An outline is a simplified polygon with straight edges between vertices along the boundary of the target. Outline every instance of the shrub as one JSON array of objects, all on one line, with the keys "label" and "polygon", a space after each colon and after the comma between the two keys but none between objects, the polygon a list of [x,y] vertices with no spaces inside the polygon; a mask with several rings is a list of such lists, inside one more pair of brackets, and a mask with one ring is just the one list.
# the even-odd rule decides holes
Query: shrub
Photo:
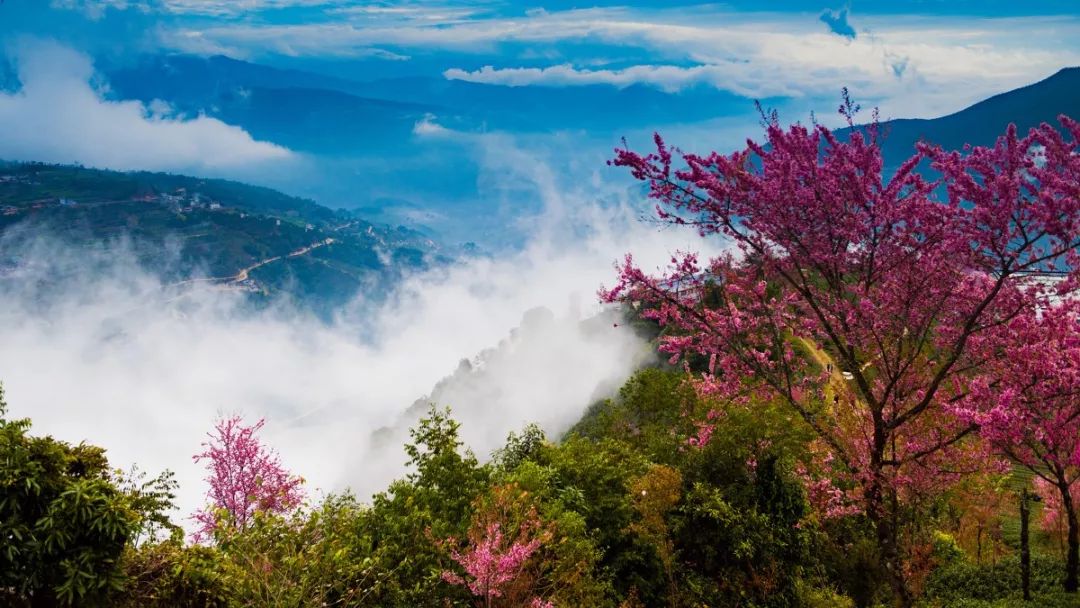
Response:
[{"label": "shrub", "polygon": [[[1019,558],[1014,555],[993,564],[975,564],[968,561],[953,561],[934,570],[927,579],[923,595],[927,602],[945,602],[939,605],[950,606],[961,600],[999,601],[1021,598],[1021,584]],[[1031,586],[1032,593],[1041,596],[1051,595],[1061,590],[1061,574],[1064,570],[1060,561],[1049,557],[1032,555]]]},{"label": "shrub", "polygon": [[161,511],[169,506],[173,483],[167,474],[137,488],[125,488],[109,466],[103,449],[85,444],[73,445],[48,437],[34,437],[29,434],[30,420],[6,420],[6,405],[0,388],[0,540],[0,599],[11,606],[29,602],[35,605],[103,605],[110,593],[122,589],[124,577],[120,561],[126,546],[153,521],[161,520]]},{"label": "shrub", "polygon": [[179,537],[167,541],[147,544],[137,548],[129,547],[124,560],[125,586],[123,591],[114,595],[113,605],[123,608],[217,608],[228,606],[227,586],[220,554],[216,548],[197,546],[184,547]]}]

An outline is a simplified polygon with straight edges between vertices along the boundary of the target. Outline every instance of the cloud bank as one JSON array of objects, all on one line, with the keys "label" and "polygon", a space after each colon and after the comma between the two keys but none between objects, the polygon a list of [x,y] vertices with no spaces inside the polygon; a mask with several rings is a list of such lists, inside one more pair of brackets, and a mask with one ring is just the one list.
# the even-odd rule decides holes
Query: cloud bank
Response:
[{"label": "cloud bank", "polygon": [[[820,21],[804,13],[734,12],[719,4],[669,9],[604,8],[531,12],[525,15],[454,15],[436,23],[411,17],[398,21],[370,21],[366,15],[346,14],[310,23],[256,25],[245,23],[165,28],[161,41],[166,47],[197,52],[223,52],[243,56],[283,54],[291,57],[364,56],[379,48],[412,55],[446,53],[455,60],[444,74],[449,78],[509,86],[648,85],[671,91],[704,84],[750,97],[829,98],[829,106],[840,88],[847,85],[861,100],[881,105],[886,115],[926,117],[954,111],[981,98],[1046,77],[1062,67],[1080,63],[1080,21],[1073,17],[982,18],[868,14],[860,16],[860,32],[855,32],[846,9],[819,15],[830,29],[823,32]],[[493,67],[479,68],[469,57],[482,58]],[[552,56],[550,65],[526,58]],[[615,57],[640,57],[629,66]]]},{"label": "cloud bank", "polygon": [[217,412],[240,412],[269,419],[264,434],[290,468],[308,478],[310,489],[339,490],[349,486],[365,497],[402,472],[401,433],[413,418],[405,414],[416,401],[432,397],[454,409],[469,445],[482,457],[500,445],[507,433],[535,420],[554,435],[568,428],[588,404],[618,386],[650,354],[649,347],[627,329],[604,318],[585,321],[598,311],[595,294],[601,284],[613,280],[612,262],[631,249],[644,264],[663,265],[676,249],[717,249],[719,243],[704,244],[692,233],[641,223],[632,204],[595,204],[595,193],[618,192],[597,179],[564,178],[525,152],[506,144],[490,149],[487,177],[534,190],[546,201],[544,213],[522,220],[533,223],[532,240],[519,251],[472,259],[406,279],[383,306],[357,300],[328,325],[282,305],[254,313],[229,293],[204,289],[176,293],[129,259],[121,242],[88,253],[45,241],[20,244],[0,241],[0,323],[6,330],[0,346],[0,371],[13,417],[31,416],[36,432],[105,446],[114,466],[137,464],[146,472],[172,468],[181,484],[180,509],[187,514],[201,503],[203,471],[190,460]]},{"label": "cloud bank", "polygon": [[[703,8],[695,20],[669,13],[645,14],[613,11],[582,11],[538,16],[500,29],[488,24],[487,32],[499,31],[518,40],[545,40],[552,45],[576,35],[611,45],[647,49],[657,58],[647,64],[585,67],[581,62],[542,66],[491,65],[477,69],[452,68],[443,72],[446,78],[503,86],[577,86],[603,84],[623,87],[639,83],[672,92],[703,84],[751,98],[779,97],[832,100],[845,85],[865,103],[879,105],[887,117],[933,117],[952,112],[991,95],[1045,78],[1064,66],[1080,63],[1080,49],[1066,39],[1080,34],[1080,22],[1072,18],[985,19],[975,22],[953,18],[863,16],[864,33],[855,36],[844,11],[829,17],[836,30],[826,34],[800,16],[721,13]],[[469,33],[480,36],[478,25]],[[452,34],[439,31],[440,39]]]},{"label": "cloud bank", "polygon": [[286,149],[271,143],[256,141],[244,130],[204,116],[187,119],[163,115],[158,107],[148,107],[137,101],[109,101],[92,85],[94,72],[89,58],[55,42],[36,39],[22,39],[14,52],[21,89],[0,95],[0,159],[79,163],[90,166],[123,170],[165,170],[210,172],[214,174],[289,160],[292,154]]},{"label": "cloud bank", "polygon": [[623,88],[635,85],[652,86],[672,94],[697,85],[706,85],[749,97],[801,97],[808,92],[795,84],[779,79],[759,82],[753,66],[744,62],[728,62],[721,64],[698,65],[689,67],[670,65],[637,65],[621,69],[581,69],[568,64],[539,68],[496,68],[489,65],[473,71],[451,68],[444,72],[444,78],[484,84],[516,87],[525,86],[545,86],[549,87],[607,85]]}]

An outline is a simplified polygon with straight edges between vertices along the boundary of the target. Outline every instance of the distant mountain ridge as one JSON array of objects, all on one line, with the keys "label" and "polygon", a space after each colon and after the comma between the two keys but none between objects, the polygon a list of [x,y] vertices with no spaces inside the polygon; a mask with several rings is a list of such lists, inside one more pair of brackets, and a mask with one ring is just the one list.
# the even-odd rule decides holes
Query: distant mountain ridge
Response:
[{"label": "distant mountain ridge", "polygon": [[1015,123],[1021,134],[1043,122],[1058,126],[1058,116],[1064,114],[1080,121],[1080,67],[1070,67],[1061,70],[1044,80],[993,96],[952,114],[932,119],[892,119],[881,122],[886,136],[882,145],[885,158],[891,164],[898,164],[914,153],[916,142],[923,141],[939,145],[946,149],[960,149],[966,144],[985,146],[992,145],[1010,123]]},{"label": "distant mountain ridge", "polygon": [[182,55],[152,56],[135,65],[106,71],[112,95],[124,99],[136,99],[147,103],[163,100],[178,114],[192,116],[204,114],[243,128],[257,139],[266,140],[300,151],[334,154],[396,146],[410,137],[415,124],[430,114],[443,111],[438,105],[369,98],[358,94],[359,85],[345,80],[294,70],[281,70],[219,56],[205,58]]},{"label": "distant mountain ridge", "polygon": [[[379,144],[388,145],[406,139],[419,121],[431,116],[465,129],[508,129],[525,131],[626,128],[655,124],[692,123],[723,115],[727,109],[749,105],[745,98],[707,86],[692,87],[674,95],[642,84],[622,88],[604,85],[555,87],[491,85],[437,77],[415,76],[359,81],[297,70],[272,67],[220,56],[167,55],[146,57],[134,66],[106,66],[106,75],[115,96],[149,102],[158,98],[189,114],[204,112],[249,130],[254,136],[306,151],[333,152]],[[967,143],[986,145],[1012,121],[1023,131],[1042,122],[1055,122],[1058,114],[1080,115],[1080,67],[1069,67],[1039,82],[993,96],[952,114],[932,119],[889,119],[885,153],[889,158],[909,152],[916,141],[927,140],[952,149]]]},{"label": "distant mountain ridge", "polygon": [[[651,131],[657,124],[689,124],[753,110],[747,99],[703,84],[673,94],[648,86],[506,86],[447,79],[438,73],[355,80],[266,66],[221,56],[151,55],[120,65],[101,60],[96,66],[111,99],[137,100],[159,110],[168,105],[172,116],[208,116],[241,128],[256,139],[276,143],[311,161],[302,179],[294,174],[267,175],[265,182],[286,191],[307,193],[332,206],[364,210],[365,217],[438,235],[449,242],[477,242],[489,249],[522,244],[521,216],[541,213],[544,202],[536,191],[515,191],[513,206],[503,203],[504,193],[503,172],[491,172],[490,146],[573,145],[597,157],[596,167],[602,166],[602,157],[631,129]],[[484,137],[491,133],[507,134],[506,138]]]},{"label": "distant mountain ridge", "polygon": [[427,76],[387,78],[363,82],[254,64],[221,56],[204,58],[185,55],[148,56],[132,66],[102,66],[114,97],[150,102],[158,98],[188,116],[203,113],[242,127],[257,138],[264,138],[300,150],[318,153],[338,153],[380,146],[401,147],[419,121],[434,115],[442,125],[473,131],[500,129],[528,132],[573,129],[596,131],[646,126],[646,122],[675,123],[702,121],[721,116],[733,108],[747,109],[751,106],[744,97],[702,85],[671,94],[647,85],[634,85],[622,88],[606,85],[562,87],[493,85]]}]

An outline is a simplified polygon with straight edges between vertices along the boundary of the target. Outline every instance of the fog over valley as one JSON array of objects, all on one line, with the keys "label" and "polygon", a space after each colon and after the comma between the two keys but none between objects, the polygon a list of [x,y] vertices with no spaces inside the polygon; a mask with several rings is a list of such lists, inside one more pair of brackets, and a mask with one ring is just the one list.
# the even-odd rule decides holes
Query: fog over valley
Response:
[{"label": "fog over valley", "polygon": [[[383,302],[369,302],[361,292],[328,322],[283,301],[255,310],[240,292],[195,286],[170,288],[149,269],[139,266],[122,240],[78,249],[45,234],[4,254],[17,262],[0,277],[0,317],[7,328],[0,355],[12,415],[33,417],[35,428],[73,442],[92,441],[107,448],[115,466],[176,471],[183,490],[179,509],[187,514],[200,504],[202,468],[190,461],[215,416],[233,412],[268,419],[265,435],[292,469],[302,472],[311,488],[337,492],[348,487],[364,497],[403,472],[402,437],[416,418],[413,402],[433,397],[461,420],[464,440],[482,458],[501,445],[507,433],[536,421],[554,438],[571,425],[590,403],[610,395],[634,369],[656,358],[613,309],[603,313],[597,302],[597,288],[611,281],[614,261],[632,246],[641,262],[661,266],[678,250],[710,248],[692,232],[639,222],[637,211],[627,206],[599,206],[580,187],[556,182],[541,164],[528,175],[517,176],[544,193],[547,211],[530,219],[536,233],[521,251],[459,260],[449,265],[406,277]],[[388,426],[393,433],[374,443],[373,433]],[[468,374],[458,370],[463,361],[470,361]]]}]

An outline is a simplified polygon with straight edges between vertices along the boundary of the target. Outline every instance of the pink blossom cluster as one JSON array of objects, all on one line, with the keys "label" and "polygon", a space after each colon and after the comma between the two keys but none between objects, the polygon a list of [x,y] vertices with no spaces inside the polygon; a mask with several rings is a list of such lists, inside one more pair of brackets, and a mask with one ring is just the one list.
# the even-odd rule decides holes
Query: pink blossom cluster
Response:
[{"label": "pink blossom cluster", "polygon": [[266,422],[262,418],[253,425],[246,425],[238,414],[217,420],[213,432],[208,433],[209,441],[203,443],[204,451],[192,457],[195,462],[206,461],[208,472],[208,507],[196,513],[192,518],[200,525],[195,535],[196,543],[211,538],[223,525],[235,529],[243,529],[251,523],[258,512],[273,513],[284,513],[296,508],[303,501],[302,478],[293,475],[283,467],[276,452],[262,444],[256,435]]},{"label": "pink blossom cluster", "polygon": [[702,447],[706,445],[710,442],[716,427],[716,421],[721,417],[722,412],[714,409],[707,412],[705,420],[694,422],[697,430],[686,442],[691,446],[698,447]]},{"label": "pink blossom cluster", "polygon": [[516,580],[521,573],[527,561],[540,546],[539,538],[525,542],[508,542],[504,537],[498,522],[492,522],[487,527],[483,536],[464,551],[452,550],[450,555],[465,571],[468,579],[448,571],[442,572],[442,578],[451,584],[466,585],[474,595],[485,599],[501,597],[506,586]]},{"label": "pink blossom cluster", "polygon": [[[994,374],[972,383],[968,396],[956,404],[956,414],[978,424],[983,435],[999,450],[1021,464],[1052,476],[1080,466],[1080,302],[1067,300],[1015,317],[1006,327],[1010,341],[1009,348],[994,359]],[[1071,472],[1066,479],[1077,476]]]},{"label": "pink blossom cluster", "polygon": [[861,508],[857,489],[845,490],[838,486],[831,473],[832,458],[828,452],[815,458],[814,467],[817,471],[813,471],[803,463],[796,463],[795,474],[805,488],[809,504],[818,515],[827,520],[849,516],[861,512]]},{"label": "pink blossom cluster", "polygon": [[[1042,501],[1041,512],[1041,527],[1046,532],[1060,537],[1064,536],[1067,527],[1066,514],[1063,509],[1061,494],[1059,489],[1044,479],[1036,477],[1034,481],[1034,489]],[[1071,498],[1075,504],[1080,504],[1080,486],[1074,485],[1070,488]]]}]

